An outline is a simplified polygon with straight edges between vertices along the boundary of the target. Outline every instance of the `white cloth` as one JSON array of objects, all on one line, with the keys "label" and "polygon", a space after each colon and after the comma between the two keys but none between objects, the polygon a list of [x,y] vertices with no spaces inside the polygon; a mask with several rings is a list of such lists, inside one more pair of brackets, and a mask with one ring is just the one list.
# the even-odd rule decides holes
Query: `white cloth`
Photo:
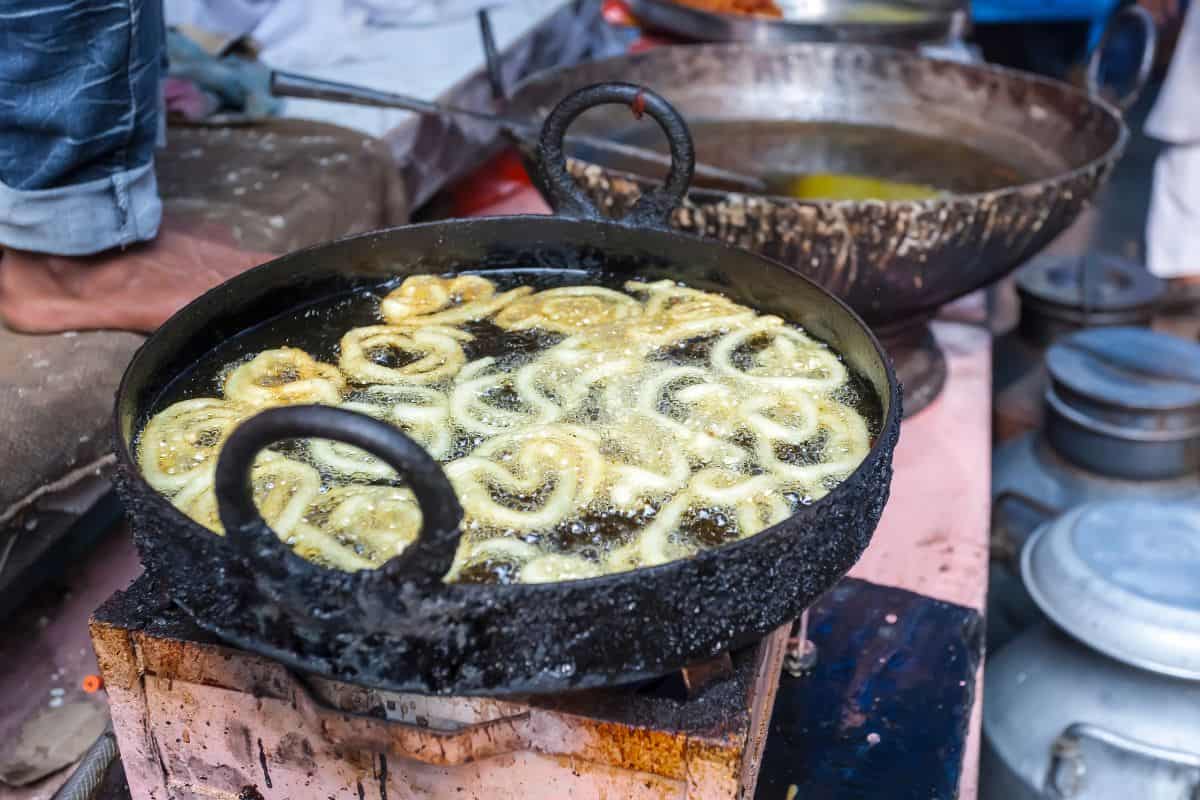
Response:
[{"label": "white cloth", "polygon": [[1200,144],[1200,12],[1196,10],[1197,0],[1192,0],[1187,11],[1167,75],[1151,113],[1146,122],[1145,130],[1148,135],[1172,144]]},{"label": "white cloth", "polygon": [[248,35],[261,45],[263,61],[294,69],[358,60],[361,36],[370,28],[429,26],[453,22],[472,16],[480,9],[506,6],[510,0],[165,0],[167,25],[189,25],[229,36]]},{"label": "white cloth", "polygon": [[[491,18],[498,47],[503,51],[563,5],[566,0],[165,0],[168,26],[187,24],[228,36],[249,35],[261,45],[260,59],[271,68],[302,72],[320,78],[400,92],[432,101],[485,64],[475,11],[483,6],[493,10]],[[286,100],[281,116],[330,122],[377,137],[386,137],[411,118],[411,113],[392,109],[345,105],[312,100]]]},{"label": "white cloth", "polygon": [[1161,279],[1200,275],[1200,144],[1168,145],[1157,159],[1146,230],[1147,248],[1147,268]]},{"label": "white cloth", "polygon": [[1193,0],[1188,9],[1167,76],[1145,127],[1146,134],[1168,143],[1155,166],[1153,187],[1146,231],[1148,268],[1155,275],[1166,278],[1200,275],[1200,13],[1196,8],[1198,0]]}]

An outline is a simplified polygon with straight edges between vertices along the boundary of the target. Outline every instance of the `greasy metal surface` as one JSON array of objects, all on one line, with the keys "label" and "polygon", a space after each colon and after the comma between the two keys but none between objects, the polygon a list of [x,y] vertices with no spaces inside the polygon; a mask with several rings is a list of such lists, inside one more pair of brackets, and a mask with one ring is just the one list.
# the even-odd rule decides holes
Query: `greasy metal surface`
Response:
[{"label": "greasy metal surface", "polygon": [[753,781],[762,746],[751,725],[768,717],[779,670],[772,653],[781,649],[786,630],[733,655],[734,675],[689,699],[675,698],[654,686],[513,699],[437,698],[377,691],[336,681],[297,678],[272,661],[214,643],[143,577],[128,591],[115,595],[96,612],[93,628],[106,677],[119,691],[113,708],[123,751],[135,752],[138,742],[154,742],[157,774],[130,781],[134,797],[201,794],[231,797],[248,786],[267,798],[292,796],[522,798],[578,796],[734,800],[744,780]]},{"label": "greasy metal surface", "polygon": [[1129,110],[1136,102],[1152,74],[1159,45],[1158,23],[1149,10],[1137,4],[1121,5],[1112,11],[1106,23],[1101,39],[1093,49],[1086,66],[1085,81],[1089,92],[1100,97],[1104,91],[1101,81],[1102,64],[1115,34],[1121,27],[1116,23],[1123,18],[1130,18],[1141,34],[1141,48],[1138,67],[1130,86],[1125,93],[1115,98],[1114,102],[1123,112]]},{"label": "greasy metal surface", "polygon": [[[1026,183],[914,201],[811,201],[692,188],[687,201],[672,217],[673,227],[744,247],[795,268],[847,301],[875,329],[917,325],[946,302],[991,283],[1029,259],[1072,222],[1107,177],[1126,144],[1128,132],[1114,109],[1064,84],[997,67],[951,63],[887,48],[851,45],[783,44],[768,48],[745,44],[666,47],[534,75],[516,88],[509,111],[527,116],[542,114],[569,89],[603,80],[633,81],[654,88],[691,121],[828,122],[882,126],[969,145],[1028,176]],[[611,214],[622,215],[660,176],[641,177],[573,159],[568,166],[578,182]],[[698,150],[697,158],[716,166],[745,171],[751,154],[744,136],[731,138],[719,151]],[[804,160],[804,172],[853,172],[855,165],[837,162],[844,154],[813,151]],[[591,113],[580,122],[581,133],[599,133],[628,127],[623,118]],[[764,154],[754,150],[759,171]]]},{"label": "greasy metal surface", "polygon": [[909,417],[921,411],[937,398],[945,384],[948,374],[947,358],[937,343],[929,326],[923,322],[878,333],[888,355],[893,361],[898,380],[904,391],[905,416]]},{"label": "greasy metal surface", "polygon": [[[363,86],[330,81],[289,72],[273,71],[271,75],[271,91],[275,96],[313,99],[347,104],[408,110],[420,114],[466,119],[485,126],[492,126],[510,135],[524,138],[533,144],[538,141],[541,125],[527,120],[498,116],[493,113],[425,101],[411,96],[382,91]],[[656,151],[600,137],[568,137],[568,143],[576,147],[581,146],[616,159],[631,160],[645,169],[666,168],[670,157]],[[697,174],[735,189],[765,190],[766,183],[758,178],[697,164]]]},{"label": "greasy metal surface", "polygon": [[798,787],[797,800],[860,800],[864,798],[945,799],[957,796],[978,672],[983,659],[983,624],[979,611],[900,590],[847,578],[811,609],[809,632],[820,654],[813,668],[799,677],[784,675],[780,683],[757,794],[761,800],[784,800],[790,784]]},{"label": "greasy metal surface", "polygon": [[[138,352],[123,379],[115,413],[118,484],[145,564],[201,625],[235,644],[307,671],[383,688],[437,694],[490,694],[558,691],[621,683],[661,675],[757,638],[792,619],[847,571],[865,550],[887,499],[893,451],[899,434],[900,399],[895,377],[875,338],[850,310],[810,280],[743,250],[667,231],[604,221],[540,217],[502,217],[411,226],[345,239],[283,257],[232,279],[192,303],[165,323]],[[524,268],[539,285],[668,278],[723,293],[738,302],[794,322],[834,347],[877,396],[882,414],[874,446],[860,467],[827,496],[753,537],[676,562],[593,579],[537,585],[458,585],[396,572],[397,559],[376,570],[342,574],[292,556],[267,572],[254,567],[227,538],[218,537],[185,516],[140,478],[133,455],[133,437],[166,385],[217,345],[262,322],[329,295],[370,287],[411,274],[505,271]]]},{"label": "greasy metal surface", "polygon": [[[628,6],[641,24],[698,42],[750,42],[758,44],[794,42],[831,42],[868,43],[912,46],[947,37],[953,26],[953,15],[962,8],[957,4],[940,2],[876,4],[851,0],[837,0],[815,4],[784,0],[779,3],[784,17],[776,19],[762,16],[715,13],[665,0],[627,0]],[[904,19],[889,22],[885,19],[872,21],[870,14],[896,14],[897,9],[905,15]]]}]

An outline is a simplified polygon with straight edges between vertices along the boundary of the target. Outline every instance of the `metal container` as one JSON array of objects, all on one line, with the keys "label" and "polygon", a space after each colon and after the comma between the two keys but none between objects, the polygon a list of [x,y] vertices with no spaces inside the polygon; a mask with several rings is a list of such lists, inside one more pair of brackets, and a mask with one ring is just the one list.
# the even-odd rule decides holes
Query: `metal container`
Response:
[{"label": "metal container", "polygon": [[1016,273],[1016,285],[1021,304],[1019,331],[1022,339],[1034,346],[1046,347],[1065,335],[1084,328],[1128,326],[1148,326],[1165,291],[1165,282],[1148,272],[1143,265],[1109,254],[1090,253],[1080,256],[1038,258]]},{"label": "metal container", "polygon": [[750,42],[762,44],[789,42],[846,42],[912,46],[931,41],[960,38],[968,23],[966,4],[955,0],[892,0],[888,2],[873,0],[778,0],[782,18],[743,14],[716,13],[666,0],[628,0],[631,11],[647,27],[699,42]]},{"label": "metal container", "polygon": [[1051,445],[1071,462],[1101,474],[1136,480],[1158,480],[1179,476],[1200,469],[1200,346],[1183,340],[1137,327],[1082,331],[1048,350],[1046,362],[1051,382],[1046,394],[1046,436]]},{"label": "metal container", "polygon": [[1003,442],[1042,425],[1042,400],[1048,380],[1044,364],[1045,350],[1057,340],[1078,330],[1096,327],[1149,326],[1165,292],[1165,282],[1149,273],[1143,265],[1110,254],[1090,253],[1080,256],[1038,257],[1016,273],[1016,287],[1020,302],[1019,326],[995,340],[993,380],[995,395],[993,415],[995,441]]},{"label": "metal container", "polygon": [[1045,361],[1050,383],[1044,392],[1045,418],[1042,430],[1018,437],[997,448],[993,457],[993,497],[1016,495],[1059,511],[1093,500],[1116,497],[1178,497],[1200,492],[1200,345],[1175,337],[1138,328],[1099,328],[1074,333],[1050,347]]},{"label": "metal container", "polygon": [[1140,798],[1185,799],[1200,797],[1200,561],[1200,504],[1126,500],[1087,504],[1042,527],[1027,543],[1021,558],[1023,579],[1036,604],[1053,622],[1028,631],[990,659],[985,676],[984,739],[981,772],[981,797],[985,800],[1020,800],[1024,798],[1078,798],[1085,800]]}]

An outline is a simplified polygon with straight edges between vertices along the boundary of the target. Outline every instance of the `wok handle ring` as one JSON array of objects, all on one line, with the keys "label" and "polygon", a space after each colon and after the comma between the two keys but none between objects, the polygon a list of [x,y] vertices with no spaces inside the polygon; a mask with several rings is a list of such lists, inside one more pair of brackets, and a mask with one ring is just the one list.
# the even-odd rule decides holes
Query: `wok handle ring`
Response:
[{"label": "wok handle ring", "polygon": [[284,563],[294,560],[312,567],[280,540],[262,517],[254,502],[251,471],[256,456],[268,446],[285,439],[324,438],[356,446],[379,458],[397,471],[414,493],[422,515],[421,529],[416,541],[380,569],[387,574],[439,582],[453,562],[461,531],[459,525],[463,512],[450,483],[440,466],[424,449],[395,426],[352,411],[319,405],[299,405],[267,409],[244,421],[230,435],[218,456],[214,484],[219,516],[229,539],[244,553],[248,561],[267,575],[276,574]]},{"label": "wok handle ring", "polygon": [[577,90],[562,100],[546,118],[538,145],[539,168],[551,202],[556,212],[570,217],[597,219],[604,217],[602,210],[594,204],[567,171],[564,138],[569,127],[585,111],[598,105],[627,104],[639,118],[643,112],[655,120],[666,135],[670,149],[671,165],[663,186],[645,193],[620,221],[650,227],[667,228],[671,211],[682,203],[691,181],[695,166],[694,143],[683,116],[661,96],[647,88],[633,84],[612,82],[594,85]]},{"label": "wok handle ring", "polygon": [[1114,11],[1107,21],[1101,38],[1089,57],[1086,70],[1086,87],[1090,96],[1097,98],[1103,97],[1103,88],[1100,81],[1100,69],[1103,59],[1103,55],[1117,27],[1116,21],[1123,16],[1131,16],[1143,30],[1144,44],[1138,69],[1133,85],[1125,94],[1115,98],[1114,102],[1122,112],[1127,111],[1136,101],[1147,83],[1153,68],[1158,41],[1158,31],[1153,16],[1142,6],[1135,4],[1123,6]]}]

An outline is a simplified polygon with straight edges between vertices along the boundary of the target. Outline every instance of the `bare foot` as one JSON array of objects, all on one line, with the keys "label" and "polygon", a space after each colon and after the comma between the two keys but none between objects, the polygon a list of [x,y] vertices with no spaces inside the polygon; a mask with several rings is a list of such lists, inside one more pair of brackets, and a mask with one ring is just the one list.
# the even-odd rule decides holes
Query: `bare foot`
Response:
[{"label": "bare foot", "polygon": [[271,254],[244,251],[223,240],[221,234],[202,236],[198,232],[164,222],[157,240],[93,256],[77,258],[45,255],[5,249],[0,257],[0,318],[13,330],[30,333],[47,333],[73,330],[116,329],[151,332],[178,309],[207,290],[251,267],[275,257]]}]

